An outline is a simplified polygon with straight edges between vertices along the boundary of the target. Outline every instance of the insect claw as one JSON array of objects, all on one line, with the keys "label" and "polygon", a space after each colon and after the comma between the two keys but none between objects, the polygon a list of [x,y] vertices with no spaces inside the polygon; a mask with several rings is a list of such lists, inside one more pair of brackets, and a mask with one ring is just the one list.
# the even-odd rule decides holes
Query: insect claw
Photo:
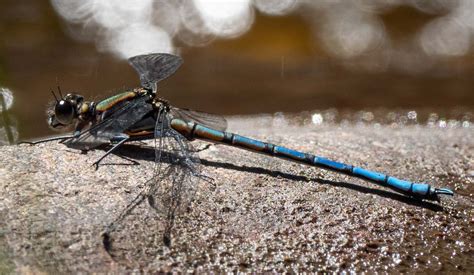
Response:
[{"label": "insect claw", "polygon": [[22,144],[35,145],[35,143],[31,141],[20,141],[16,144],[18,145]]}]

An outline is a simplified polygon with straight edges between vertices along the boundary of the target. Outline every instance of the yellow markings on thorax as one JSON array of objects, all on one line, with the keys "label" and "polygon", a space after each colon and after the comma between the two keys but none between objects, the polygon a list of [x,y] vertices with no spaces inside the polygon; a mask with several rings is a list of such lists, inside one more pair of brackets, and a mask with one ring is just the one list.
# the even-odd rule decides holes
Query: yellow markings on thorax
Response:
[{"label": "yellow markings on thorax", "polygon": [[137,95],[136,93],[132,91],[133,92],[127,92],[121,93],[103,100],[96,105],[96,111],[100,111],[101,112],[109,110],[110,108],[119,103],[125,100],[127,100],[133,98]]},{"label": "yellow markings on thorax", "polygon": [[84,114],[88,112],[90,108],[89,107],[89,102],[84,102],[82,105],[81,103],[80,114]]}]

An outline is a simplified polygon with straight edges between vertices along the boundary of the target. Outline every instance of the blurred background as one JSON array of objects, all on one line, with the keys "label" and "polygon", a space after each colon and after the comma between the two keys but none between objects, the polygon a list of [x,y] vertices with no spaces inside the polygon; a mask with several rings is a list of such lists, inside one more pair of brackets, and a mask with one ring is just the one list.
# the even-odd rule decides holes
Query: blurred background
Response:
[{"label": "blurred background", "polygon": [[0,21],[0,88],[6,102],[0,110],[8,110],[10,124],[16,127],[16,138],[30,138],[51,134],[45,121],[45,108],[52,99],[49,90],[60,84],[63,91],[79,93],[92,100],[99,100],[123,89],[139,86],[138,77],[126,61],[128,57],[149,52],[166,52],[181,55],[186,62],[175,75],[160,84],[160,94],[177,106],[226,115],[235,115],[283,112],[304,114],[312,124],[355,117],[369,122],[376,117],[428,123],[437,127],[472,127],[472,113],[474,109],[474,0],[355,0],[351,1],[323,0],[119,0],[1,0]]}]

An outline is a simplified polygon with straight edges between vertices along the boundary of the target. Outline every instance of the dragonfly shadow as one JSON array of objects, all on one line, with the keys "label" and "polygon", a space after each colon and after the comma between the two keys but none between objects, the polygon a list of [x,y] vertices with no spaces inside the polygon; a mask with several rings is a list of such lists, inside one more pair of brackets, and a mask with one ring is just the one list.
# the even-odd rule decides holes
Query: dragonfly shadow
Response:
[{"label": "dragonfly shadow", "polygon": [[366,187],[346,182],[338,181],[333,181],[317,178],[309,178],[302,176],[287,173],[279,171],[270,170],[265,168],[245,166],[239,166],[229,163],[217,162],[200,159],[203,165],[214,167],[235,170],[245,172],[268,175],[274,177],[278,177],[294,181],[309,182],[316,182],[320,184],[330,185],[330,186],[346,188],[363,193],[372,194],[391,199],[399,201],[403,203],[428,209],[432,211],[438,212],[443,210],[443,207],[437,204],[402,195],[400,194],[388,191]]},{"label": "dragonfly shadow", "polygon": [[[442,211],[443,207],[435,203],[425,201],[393,192],[384,190],[371,188],[342,181],[334,181],[317,178],[311,178],[279,171],[271,170],[266,168],[251,166],[241,166],[225,162],[212,161],[204,159],[200,159],[201,163],[206,166],[226,169],[257,174],[262,174],[277,178],[279,177],[293,181],[308,182],[315,182],[321,184],[337,187],[347,188],[361,193],[372,194],[401,202],[406,204],[424,208],[436,212]],[[144,147],[133,145],[125,145],[116,152],[121,156],[129,158],[150,161],[154,161],[155,151],[153,147]]]}]

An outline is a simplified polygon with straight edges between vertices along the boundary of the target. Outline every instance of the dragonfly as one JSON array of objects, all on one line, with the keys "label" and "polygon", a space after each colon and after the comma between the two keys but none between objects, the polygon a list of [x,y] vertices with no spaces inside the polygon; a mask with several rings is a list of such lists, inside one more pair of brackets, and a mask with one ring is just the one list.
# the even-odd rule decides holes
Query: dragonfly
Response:
[{"label": "dragonfly", "polygon": [[112,231],[117,223],[133,209],[145,199],[167,221],[163,238],[165,244],[169,245],[171,240],[171,231],[176,216],[192,202],[199,180],[210,180],[201,173],[200,161],[190,142],[196,139],[214,143],[220,143],[262,154],[328,170],[359,178],[387,187],[411,197],[423,200],[439,200],[440,195],[454,195],[453,191],[447,188],[437,188],[425,183],[416,183],[322,157],[250,138],[226,131],[227,121],[222,116],[174,107],[166,100],[158,96],[157,89],[159,82],[174,74],[183,62],[179,56],[162,53],[156,53],[135,56],[129,59],[129,63],[139,75],[141,86],[115,95],[98,102],[86,101],[81,95],[68,93],[64,97],[58,86],[58,95],[52,91],[55,100],[54,105],[48,111],[48,124],[56,130],[74,125],[74,130],[70,134],[26,142],[32,144],[54,141],[59,141],[69,147],[86,151],[106,145],[111,148],[92,164],[97,168],[102,161],[126,142],[149,140],[154,140],[155,152],[155,171],[143,190],[122,212],[117,219],[108,226],[106,233]]}]

